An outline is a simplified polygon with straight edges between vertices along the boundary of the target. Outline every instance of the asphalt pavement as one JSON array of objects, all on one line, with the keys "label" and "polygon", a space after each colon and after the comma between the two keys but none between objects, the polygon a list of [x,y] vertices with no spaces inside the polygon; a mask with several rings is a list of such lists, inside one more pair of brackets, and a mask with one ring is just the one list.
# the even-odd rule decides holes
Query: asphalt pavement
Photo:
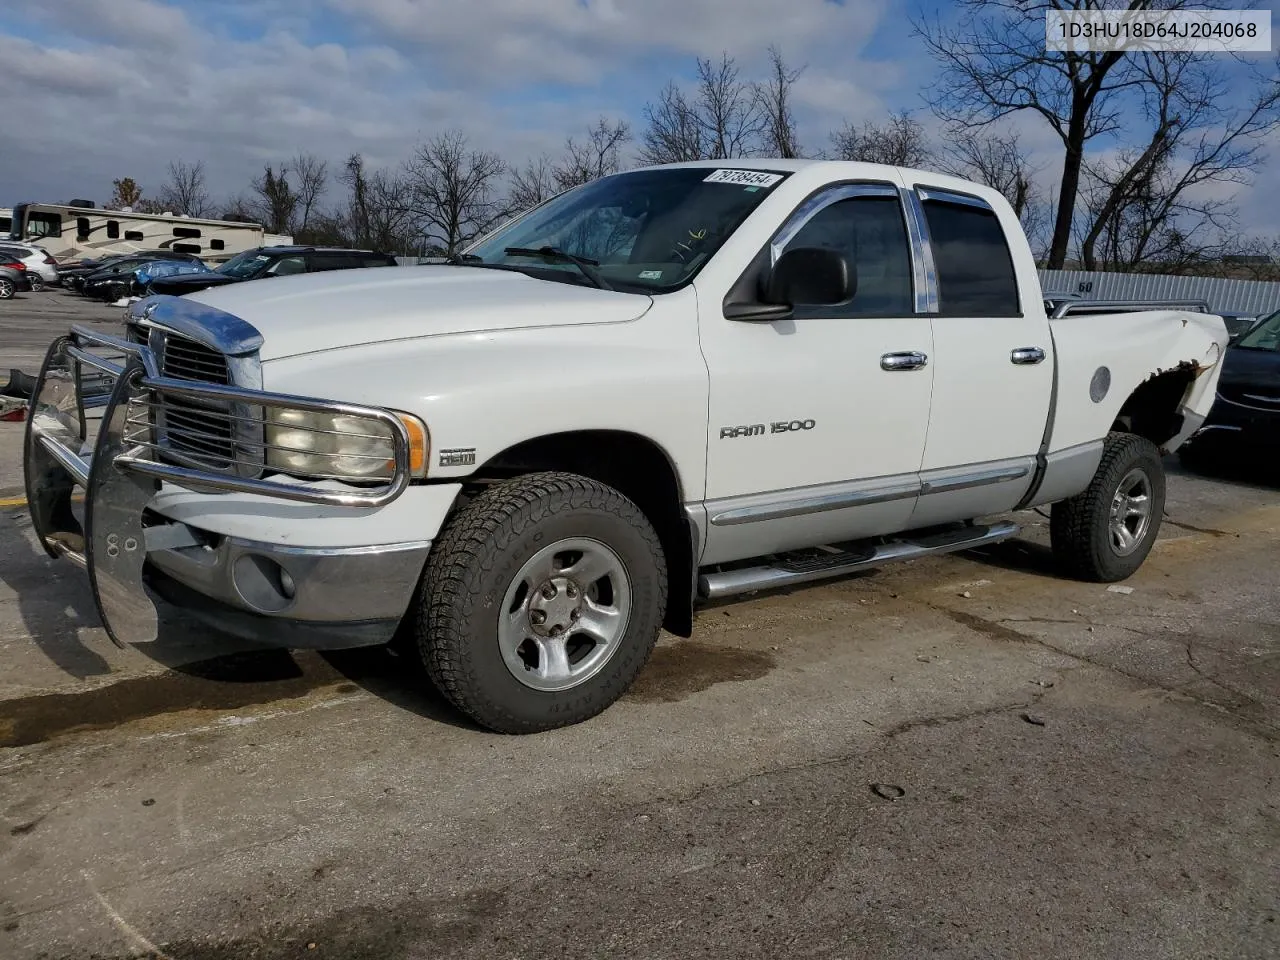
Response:
[{"label": "asphalt pavement", "polygon": [[[1061,579],[1051,565],[1043,516],[1018,513],[1024,533],[1003,545],[702,609],[691,641],[665,636],[633,691],[594,721],[542,735],[504,738],[477,729],[451,710],[411,666],[380,650],[324,655],[244,648],[173,619],[161,642],[118,651],[101,630],[81,571],[37,550],[17,490],[22,425],[0,427],[0,611],[0,957],[11,958],[539,958],[543,957],[978,958],[1280,958],[1280,478],[1250,470],[1190,476],[1171,457],[1167,520],[1149,562],[1119,590]],[[81,307],[53,292],[43,313],[0,302],[0,358],[42,355],[44,339]],[[118,322],[119,308],[90,306],[100,323]]]}]

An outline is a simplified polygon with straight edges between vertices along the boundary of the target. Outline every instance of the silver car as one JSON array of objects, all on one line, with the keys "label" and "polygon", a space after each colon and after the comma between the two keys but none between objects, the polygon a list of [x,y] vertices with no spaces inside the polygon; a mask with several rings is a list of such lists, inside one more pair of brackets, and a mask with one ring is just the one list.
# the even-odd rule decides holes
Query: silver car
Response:
[{"label": "silver car", "polygon": [[22,262],[26,270],[37,275],[44,284],[55,285],[60,281],[56,260],[44,249],[32,244],[0,238],[0,254],[11,254]]}]

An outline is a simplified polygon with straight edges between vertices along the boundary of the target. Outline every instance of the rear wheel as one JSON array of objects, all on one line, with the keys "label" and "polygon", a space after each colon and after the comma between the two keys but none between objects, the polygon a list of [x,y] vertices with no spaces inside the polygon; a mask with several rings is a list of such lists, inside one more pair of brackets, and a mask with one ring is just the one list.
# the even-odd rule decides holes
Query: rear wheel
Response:
[{"label": "rear wheel", "polygon": [[0,277],[0,300],[4,300],[14,298],[16,291],[16,286],[12,280],[8,278]]},{"label": "rear wheel", "polygon": [[1084,492],[1052,506],[1050,530],[1054,556],[1069,575],[1096,582],[1112,582],[1126,579],[1142,565],[1158,535],[1165,505],[1165,478],[1158,450],[1148,439],[1132,434],[1113,433],[1108,437],[1101,461],[1090,485]]},{"label": "rear wheel", "polygon": [[44,290],[46,285],[44,279],[39,274],[33,273],[30,276],[30,280],[31,290],[34,292],[40,292]]},{"label": "rear wheel", "polygon": [[432,681],[455,706],[481,725],[502,733],[531,733],[580,722],[603,711],[623,694],[646,663],[656,641],[665,613],[667,580],[664,554],[651,523],[634,503],[614,489],[579,475],[547,472],[527,475],[485,490],[448,521],[433,547],[421,585],[415,620],[419,650]]}]

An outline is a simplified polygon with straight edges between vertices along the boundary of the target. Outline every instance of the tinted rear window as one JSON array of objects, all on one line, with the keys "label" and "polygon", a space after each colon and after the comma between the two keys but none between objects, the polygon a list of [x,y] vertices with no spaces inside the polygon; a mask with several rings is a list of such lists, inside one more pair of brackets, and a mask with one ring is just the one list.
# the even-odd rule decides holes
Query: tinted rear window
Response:
[{"label": "tinted rear window", "polygon": [[944,316],[983,316],[998,317],[1017,316],[1021,313],[1014,267],[1007,242],[996,215],[990,210],[966,205],[935,200],[926,200],[924,206],[939,283],[940,313]]}]

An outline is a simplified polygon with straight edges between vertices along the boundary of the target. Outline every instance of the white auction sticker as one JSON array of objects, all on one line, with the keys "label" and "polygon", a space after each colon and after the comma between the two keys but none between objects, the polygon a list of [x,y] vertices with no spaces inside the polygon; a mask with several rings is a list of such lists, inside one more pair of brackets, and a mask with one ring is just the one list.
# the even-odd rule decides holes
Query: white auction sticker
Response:
[{"label": "white auction sticker", "polygon": [[704,182],[727,183],[746,186],[769,187],[775,184],[782,179],[782,175],[760,171],[750,170],[718,169],[705,178]]},{"label": "white auction sticker", "polygon": [[1271,10],[1213,10],[1193,9],[1173,10],[1087,9],[1083,10],[1051,10],[1046,13],[1046,50],[1061,52],[1107,51],[1134,52],[1172,51],[1191,52],[1270,52],[1271,46]]}]

